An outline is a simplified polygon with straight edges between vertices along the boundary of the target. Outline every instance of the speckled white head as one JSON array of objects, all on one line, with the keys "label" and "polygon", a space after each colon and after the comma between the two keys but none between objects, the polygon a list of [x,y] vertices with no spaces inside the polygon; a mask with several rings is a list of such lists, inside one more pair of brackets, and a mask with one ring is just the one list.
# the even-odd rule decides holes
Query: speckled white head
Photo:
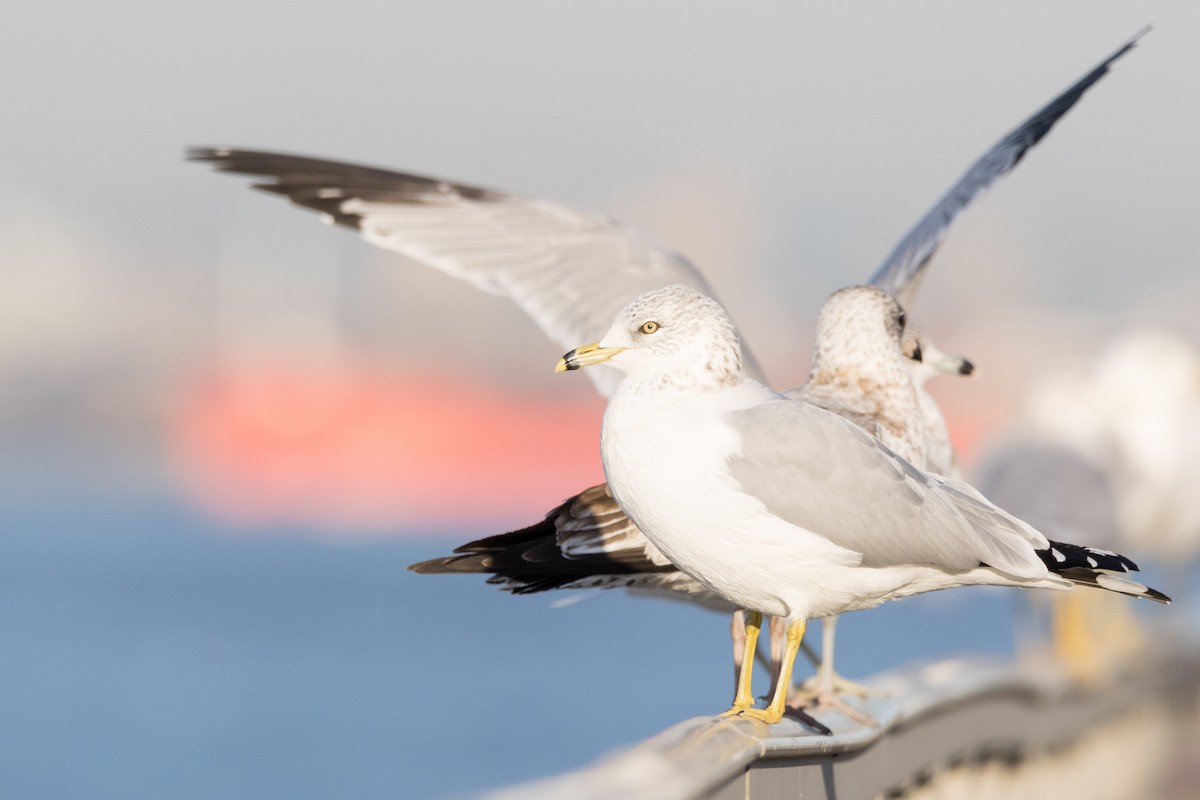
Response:
[{"label": "speckled white head", "polygon": [[570,351],[560,363],[560,369],[573,369],[591,364],[604,362],[625,372],[630,380],[654,379],[663,382],[715,387],[734,384],[744,376],[739,335],[731,319],[720,305],[700,292],[682,285],[673,285],[643,294],[620,311],[611,327],[599,342]]},{"label": "speckled white head", "polygon": [[868,286],[853,286],[838,290],[828,298],[819,313],[814,348],[812,381],[842,383],[849,374],[875,376],[876,380],[888,380],[889,376],[904,375],[893,379],[902,380],[908,376],[903,372],[905,357],[900,345],[906,322],[905,312],[898,302],[882,290]]}]

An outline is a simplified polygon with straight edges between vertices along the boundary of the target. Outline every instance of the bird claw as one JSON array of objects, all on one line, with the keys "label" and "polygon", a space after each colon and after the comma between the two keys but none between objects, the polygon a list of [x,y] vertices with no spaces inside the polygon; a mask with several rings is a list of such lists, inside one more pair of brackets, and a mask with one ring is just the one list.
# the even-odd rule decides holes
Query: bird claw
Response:
[{"label": "bird claw", "polygon": [[855,722],[866,727],[876,727],[878,723],[874,718],[846,702],[835,695],[825,695],[815,694],[801,697],[789,704],[790,707],[810,712],[818,712],[826,710],[838,711]]},{"label": "bird claw", "polygon": [[830,686],[822,688],[819,677],[808,678],[793,689],[793,696],[810,700],[815,698],[826,697],[832,697],[838,694],[847,694],[859,697],[870,697],[885,698],[889,696],[887,692],[847,679],[835,673],[828,682]]},{"label": "bird claw", "polygon": [[751,708],[730,708],[720,716],[739,716],[747,718],[754,719],[770,724],[774,724],[779,722],[783,719],[783,714],[782,710],[775,710],[770,708],[762,709],[750,707]]},{"label": "bird claw", "polygon": [[719,716],[724,717],[737,716],[752,708],[752,704],[741,704],[736,702],[726,711],[721,713]]},{"label": "bird claw", "polygon": [[853,721],[867,727],[876,727],[878,723],[869,715],[838,697],[841,693],[864,698],[869,696],[883,697],[887,694],[834,674],[824,687],[818,678],[809,678],[795,690],[789,703],[789,707],[811,711],[831,710],[840,712]]}]

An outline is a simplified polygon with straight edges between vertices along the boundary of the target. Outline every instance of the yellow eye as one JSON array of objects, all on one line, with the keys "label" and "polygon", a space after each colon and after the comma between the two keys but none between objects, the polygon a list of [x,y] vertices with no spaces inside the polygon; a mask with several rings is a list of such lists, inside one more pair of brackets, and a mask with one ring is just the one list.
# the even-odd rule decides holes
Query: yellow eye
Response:
[{"label": "yellow eye", "polygon": [[660,327],[658,323],[653,321],[647,321],[640,327],[640,331],[645,334],[651,334],[657,331]]}]

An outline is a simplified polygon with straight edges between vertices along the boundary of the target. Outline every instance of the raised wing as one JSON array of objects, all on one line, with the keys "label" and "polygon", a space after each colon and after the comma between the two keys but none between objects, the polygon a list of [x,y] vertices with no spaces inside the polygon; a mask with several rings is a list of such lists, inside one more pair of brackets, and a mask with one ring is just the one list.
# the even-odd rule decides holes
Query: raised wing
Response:
[{"label": "raised wing", "polygon": [[1113,63],[1133,48],[1149,28],[1145,28],[1081,79],[1052,100],[1019,126],[1005,136],[973,164],[959,180],[903,238],[871,277],[869,283],[890,293],[906,307],[910,307],[927,264],[945,237],[953,220],[998,179],[1010,172],[1021,160],[1081,98],[1084,93],[1108,73]]},{"label": "raised wing", "polygon": [[[712,296],[713,292],[697,269],[683,256],[620,222],[538,199],[526,198],[448,181],[339,162],[274,153],[222,148],[191,148],[188,159],[210,163],[216,171],[267,177],[253,187],[288,197],[295,204],[323,213],[328,221],[358,230],[365,240],[462,279],[485,292],[510,297],[564,351],[601,338],[622,307],[646,291],[679,282]],[[618,370],[588,370],[602,394],[610,395],[622,377]],[[744,353],[749,369],[758,379],[762,373],[748,351]]]},{"label": "raised wing", "polygon": [[852,422],[806,402],[782,399],[728,415],[728,419],[741,436],[742,451],[728,462],[734,478],[774,515],[821,536],[833,544],[860,555],[862,565],[872,567],[926,563],[951,570],[971,570],[982,563],[1021,578],[1045,577],[1046,569],[1036,552],[1050,546],[1044,535],[991,504],[967,484],[933,477],[910,465]]}]

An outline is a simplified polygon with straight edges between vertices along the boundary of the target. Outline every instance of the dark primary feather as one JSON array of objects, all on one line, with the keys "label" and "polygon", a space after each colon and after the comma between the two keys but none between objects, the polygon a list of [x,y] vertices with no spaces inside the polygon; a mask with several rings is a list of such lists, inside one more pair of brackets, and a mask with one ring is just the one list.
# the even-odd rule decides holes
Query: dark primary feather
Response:
[{"label": "dark primary feather", "polygon": [[1077,584],[1114,591],[1148,599],[1168,605],[1171,601],[1167,595],[1124,577],[1129,573],[1138,571],[1138,566],[1130,559],[1114,552],[1054,541],[1050,541],[1050,548],[1036,552],[1049,571]]},{"label": "dark primary feather", "polygon": [[407,568],[418,573],[489,573],[489,580],[516,594],[523,594],[561,588],[605,587],[609,588],[635,586],[658,589],[662,577],[678,574],[673,566],[655,561],[648,543],[611,497],[607,485],[599,485],[580,493],[548,513],[543,521],[526,528],[473,541],[456,548],[453,555],[413,564]]},{"label": "dark primary feather", "polygon": [[458,199],[482,201],[499,201],[506,195],[487,189],[413,174],[396,172],[362,165],[271,152],[222,148],[194,147],[187,150],[187,160],[211,163],[215,171],[266,177],[272,181],[252,184],[253,188],[284,196],[298,205],[326,214],[335,223],[358,229],[361,216],[344,212],[341,207],[345,200],[352,198],[373,202],[421,205],[437,205],[441,197],[446,202]]},{"label": "dark primary feather", "polygon": [[890,293],[906,307],[912,304],[923,270],[945,237],[953,220],[992,184],[1012,170],[1032,147],[1036,145],[1091,87],[1108,73],[1113,63],[1132,49],[1149,28],[1140,32],[1086,75],[1052,100],[1019,126],[1005,136],[973,164],[959,180],[904,237],[871,277],[869,283]]}]

